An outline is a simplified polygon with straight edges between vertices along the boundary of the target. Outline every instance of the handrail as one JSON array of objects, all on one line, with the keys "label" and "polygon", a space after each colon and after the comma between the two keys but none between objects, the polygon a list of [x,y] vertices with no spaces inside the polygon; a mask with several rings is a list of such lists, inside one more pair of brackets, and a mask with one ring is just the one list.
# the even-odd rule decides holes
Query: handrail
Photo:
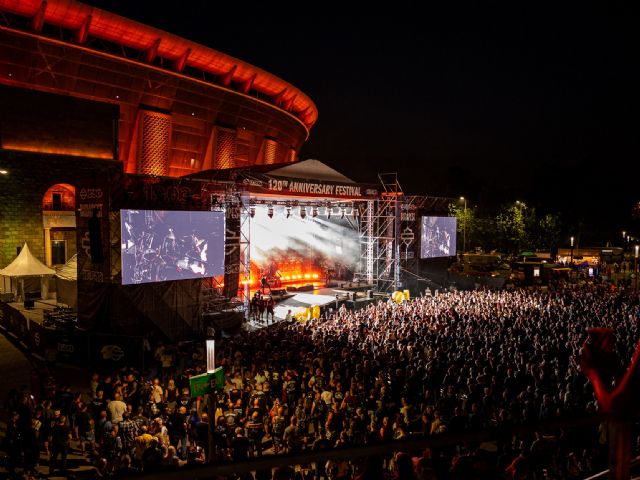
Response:
[{"label": "handrail", "polygon": [[[483,442],[494,440],[501,433],[494,430],[486,430],[478,432],[471,432],[419,438],[411,438],[368,446],[362,446],[339,449],[260,457],[241,462],[223,463],[214,463],[201,466],[183,467],[170,471],[154,472],[133,474],[122,478],[136,480],[146,479],[181,480],[185,478],[197,479],[212,478],[234,474],[240,474],[252,471],[264,470],[287,465],[306,465],[313,463],[326,462],[327,460],[340,461],[377,455],[387,455],[399,451],[421,451],[428,447],[435,448],[459,444],[466,442]],[[570,419],[556,419],[540,423],[516,426],[509,430],[510,435],[518,433],[531,433],[537,431],[542,431],[570,426],[574,427],[596,425],[606,419],[603,415],[592,416]]]}]

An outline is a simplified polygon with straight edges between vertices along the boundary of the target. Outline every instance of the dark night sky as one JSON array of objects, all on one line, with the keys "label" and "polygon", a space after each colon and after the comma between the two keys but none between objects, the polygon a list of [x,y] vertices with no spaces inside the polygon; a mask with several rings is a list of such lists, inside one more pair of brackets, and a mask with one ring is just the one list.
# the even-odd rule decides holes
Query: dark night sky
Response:
[{"label": "dark night sky", "polygon": [[[94,1],[86,2],[185,37],[237,57],[282,77],[309,95],[318,107],[319,117],[300,158],[317,158],[358,181],[375,181],[377,172],[397,171],[405,191],[418,194],[465,196],[472,202],[488,209],[519,198],[543,211],[562,212],[568,231],[581,221],[586,242],[617,240],[621,230],[631,228],[629,211],[640,196],[637,186],[640,121],[640,32],[636,18],[627,12],[584,11],[585,6],[561,13],[557,8],[495,8],[458,6],[458,11],[418,10],[412,2],[396,2],[391,9],[368,9],[356,16],[334,8],[335,4],[319,3],[308,13],[295,15],[296,7],[256,7],[245,1],[223,6],[222,2],[188,1],[161,6],[150,1]],[[310,3],[298,3],[309,10]]]}]

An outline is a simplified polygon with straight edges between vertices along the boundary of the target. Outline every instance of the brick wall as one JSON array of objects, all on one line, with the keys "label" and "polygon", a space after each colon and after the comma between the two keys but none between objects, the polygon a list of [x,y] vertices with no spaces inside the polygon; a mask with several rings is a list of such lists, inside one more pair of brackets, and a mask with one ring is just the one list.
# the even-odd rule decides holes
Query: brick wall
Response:
[{"label": "brick wall", "polygon": [[44,263],[44,237],[42,213],[42,200],[47,190],[56,183],[67,183],[73,185],[79,176],[94,175],[98,176],[107,175],[107,166],[111,163],[100,160],[0,150],[0,169],[7,170],[8,175],[0,175],[0,269],[12,262],[16,255],[16,247],[23,245],[26,241],[34,255]]}]

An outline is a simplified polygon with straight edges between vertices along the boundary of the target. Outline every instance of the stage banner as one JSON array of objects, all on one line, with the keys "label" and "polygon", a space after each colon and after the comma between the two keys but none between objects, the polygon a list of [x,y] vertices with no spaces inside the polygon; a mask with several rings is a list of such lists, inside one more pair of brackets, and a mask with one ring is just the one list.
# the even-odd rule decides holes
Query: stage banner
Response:
[{"label": "stage banner", "polygon": [[403,202],[400,207],[401,209],[400,213],[401,217],[400,222],[399,240],[400,244],[400,256],[402,261],[411,261],[419,258],[420,240],[420,217],[418,209],[416,205],[408,202]]},{"label": "stage banner", "polygon": [[223,295],[227,298],[233,298],[238,296],[238,291],[240,274],[241,226],[241,201],[238,195],[228,194],[225,199],[226,208],[225,209],[225,254],[224,265],[225,269]]},{"label": "stage banner", "polygon": [[109,213],[109,176],[105,170],[91,177],[79,178],[76,190],[76,208],[77,214],[76,229],[78,250],[77,248],[78,282],[87,281],[102,283],[110,282]]},{"label": "stage banner", "polygon": [[194,211],[209,210],[211,206],[211,198],[213,193],[224,193],[224,187],[213,183],[181,178],[177,179],[171,178],[145,177],[134,175],[121,174],[115,176],[111,186],[111,211],[117,211],[123,209],[163,210]]},{"label": "stage banner", "polygon": [[53,339],[52,343],[56,351],[56,357],[57,361],[79,365],[85,365],[87,358],[87,345],[86,332],[79,330],[69,330],[59,329],[54,331]]},{"label": "stage banner", "polygon": [[292,196],[336,198],[342,198],[351,200],[358,199],[374,199],[378,197],[379,192],[376,186],[367,184],[343,183],[327,181],[273,176],[252,172],[243,172],[237,180],[248,188],[251,194],[266,194]]},{"label": "stage banner", "polygon": [[123,367],[133,367],[141,371],[144,367],[144,361],[143,338],[139,336],[116,335],[95,333],[89,333],[87,342],[89,351],[89,365],[97,367],[103,367],[110,370]]}]

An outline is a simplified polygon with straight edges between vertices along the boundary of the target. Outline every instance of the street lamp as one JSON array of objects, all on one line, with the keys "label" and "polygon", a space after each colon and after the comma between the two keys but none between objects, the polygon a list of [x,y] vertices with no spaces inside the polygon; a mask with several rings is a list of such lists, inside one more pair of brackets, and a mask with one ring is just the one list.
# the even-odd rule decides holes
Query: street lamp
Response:
[{"label": "street lamp", "polygon": [[634,265],[635,281],[635,289],[637,292],[638,286],[638,260],[640,247],[639,245],[635,245]]},{"label": "street lamp", "polygon": [[570,254],[570,264],[574,263],[573,262],[574,241],[574,237],[572,235],[570,238],[571,253]]},{"label": "street lamp", "polygon": [[467,201],[465,197],[461,195],[460,200],[464,202],[464,209],[463,213],[464,217],[463,232],[463,255],[466,251],[466,232],[467,214],[466,209],[467,211]]}]

